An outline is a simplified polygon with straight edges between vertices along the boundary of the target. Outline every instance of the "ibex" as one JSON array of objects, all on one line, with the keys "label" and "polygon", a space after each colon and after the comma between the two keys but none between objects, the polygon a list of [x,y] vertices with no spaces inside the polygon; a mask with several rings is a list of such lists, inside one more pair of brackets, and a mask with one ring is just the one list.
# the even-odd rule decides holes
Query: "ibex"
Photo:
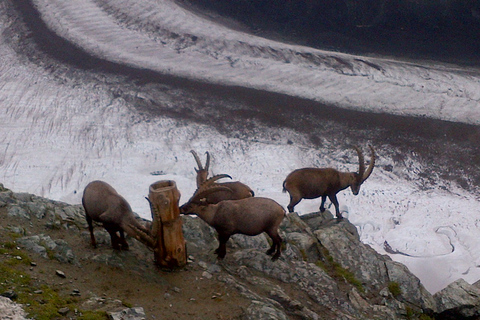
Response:
[{"label": "ibex", "polygon": [[[238,181],[219,183],[215,185],[226,187],[232,191],[225,191],[221,190],[217,192],[211,194],[207,196],[208,203],[217,203],[224,200],[234,200],[246,198],[254,196],[254,192],[251,188],[244,184]],[[206,160],[205,168],[203,167],[199,157],[195,151],[191,149],[190,153],[191,152],[195,159],[198,166],[195,170],[197,174],[196,180],[197,182],[197,188],[201,186],[207,180],[210,161],[210,154],[206,152],[207,157]],[[230,176],[226,176],[230,178]]]},{"label": "ibex", "polygon": [[[155,242],[151,236],[148,230],[137,221],[128,202],[111,186],[107,183],[102,181],[91,181],[85,188],[82,199],[82,204],[85,210],[86,218],[88,224],[91,237],[91,245],[96,248],[96,242],[93,230],[93,221],[102,223],[104,227],[110,235],[113,249],[128,249],[128,244],[125,239],[124,232],[151,247],[153,247]],[[121,235],[117,236],[117,231]]]},{"label": "ibex", "polygon": [[290,197],[290,202],[288,206],[289,212],[293,212],[295,205],[299,203],[302,199],[314,199],[322,196],[320,208],[321,213],[325,211],[324,206],[327,196],[334,205],[337,218],[341,219],[342,216],[339,210],[339,206],[336,194],[340,191],[350,187],[354,195],[358,195],[361,185],[371,174],[375,164],[375,153],[373,148],[370,144],[371,154],[371,160],[367,170],[365,170],[364,156],[361,150],[355,146],[354,148],[357,152],[359,160],[359,173],[349,172],[340,172],[332,168],[304,168],[295,170],[289,174],[283,183],[283,192],[289,191]]},{"label": "ibex", "polygon": [[219,246],[215,252],[221,260],[226,256],[226,243],[233,234],[241,234],[254,236],[266,231],[273,243],[267,252],[268,256],[273,254],[272,260],[278,259],[281,253],[282,238],[280,237],[278,229],[285,216],[285,209],[272,199],[257,197],[253,197],[236,200],[225,200],[218,203],[214,204],[208,202],[208,195],[221,191],[230,192],[228,188],[212,183],[216,180],[226,175],[219,175],[209,179],[199,187],[189,201],[180,207],[180,212],[184,214],[196,214],[203,220],[216,230],[218,234]]}]

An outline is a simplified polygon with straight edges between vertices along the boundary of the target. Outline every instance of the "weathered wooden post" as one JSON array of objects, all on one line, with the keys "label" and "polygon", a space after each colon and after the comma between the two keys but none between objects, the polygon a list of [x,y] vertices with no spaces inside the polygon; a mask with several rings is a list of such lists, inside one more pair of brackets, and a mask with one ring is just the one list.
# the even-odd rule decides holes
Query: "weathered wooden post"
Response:
[{"label": "weathered wooden post", "polygon": [[183,236],[182,225],[182,220],[180,217],[179,205],[180,193],[177,188],[175,182],[170,180],[163,180],[151,184],[149,188],[149,195],[148,199],[150,200],[152,215],[152,236],[157,240],[154,249],[155,264],[160,267],[172,269],[182,267],[186,265],[186,253],[185,240]]}]

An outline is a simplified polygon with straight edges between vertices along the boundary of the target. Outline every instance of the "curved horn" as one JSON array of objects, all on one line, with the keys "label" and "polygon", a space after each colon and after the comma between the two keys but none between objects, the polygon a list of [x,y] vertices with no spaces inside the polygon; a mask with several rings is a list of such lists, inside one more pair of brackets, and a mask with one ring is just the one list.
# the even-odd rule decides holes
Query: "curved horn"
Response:
[{"label": "curved horn", "polygon": [[230,175],[226,174],[219,174],[210,178],[203,183],[198,189],[202,189],[211,185],[216,181],[223,178],[228,178],[232,179],[232,177]]},{"label": "curved horn", "polygon": [[208,151],[207,150],[206,155],[207,155],[205,167],[205,171],[207,171],[208,173],[210,162],[210,155]]},{"label": "curved horn", "polygon": [[357,180],[361,182],[362,180],[363,182],[363,176],[365,171],[365,167],[364,158],[362,151],[356,146],[352,147],[355,149],[358,155],[359,161],[359,169],[357,177]]},{"label": "curved horn", "polygon": [[194,157],[196,161],[198,168],[198,170],[204,170],[200,160],[197,154],[194,150],[190,150],[190,151]]},{"label": "curved horn", "polygon": [[189,201],[189,203],[194,202],[201,199],[206,197],[208,195],[216,192],[223,191],[229,192],[233,192],[230,188],[222,186],[214,186],[204,189],[197,190]]},{"label": "curved horn", "polygon": [[369,166],[363,175],[362,182],[366,180],[371,174],[373,170],[375,163],[375,152],[373,146],[369,145],[369,147],[371,151],[371,158]]}]

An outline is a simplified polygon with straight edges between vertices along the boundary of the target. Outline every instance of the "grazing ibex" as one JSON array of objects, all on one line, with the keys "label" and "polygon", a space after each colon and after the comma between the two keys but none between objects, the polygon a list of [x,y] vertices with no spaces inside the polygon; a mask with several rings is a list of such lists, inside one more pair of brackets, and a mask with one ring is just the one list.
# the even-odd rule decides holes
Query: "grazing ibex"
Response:
[{"label": "grazing ibex", "polygon": [[288,175],[283,184],[283,192],[289,191],[290,197],[290,202],[288,206],[289,212],[293,212],[295,205],[299,203],[302,199],[314,199],[322,196],[320,208],[321,213],[325,211],[324,204],[327,196],[334,205],[336,212],[336,217],[341,220],[342,216],[339,210],[339,206],[336,194],[340,191],[350,187],[354,195],[358,195],[361,185],[371,174],[375,164],[375,151],[370,144],[371,154],[371,160],[367,170],[365,170],[364,156],[361,150],[355,146],[354,148],[357,152],[359,160],[359,173],[349,172],[340,172],[332,168],[304,168],[295,170]]},{"label": "grazing ibex", "polygon": [[241,234],[253,236],[266,232],[272,240],[273,244],[267,252],[268,256],[274,253],[272,260],[277,260],[281,253],[282,238],[280,237],[278,229],[285,216],[285,209],[272,199],[257,197],[253,197],[236,200],[225,200],[215,204],[208,203],[208,195],[221,191],[230,192],[228,188],[218,185],[212,182],[226,175],[219,175],[209,179],[200,186],[188,202],[184,204],[180,207],[180,212],[184,214],[195,214],[216,230],[218,234],[219,246],[215,251],[220,259],[224,258],[226,254],[226,244],[232,234]]},{"label": "grazing ibex", "polygon": [[[91,181],[85,188],[82,200],[83,207],[84,207],[91,237],[91,245],[96,248],[96,242],[93,231],[93,221],[103,223],[104,227],[110,235],[113,249],[128,249],[128,244],[125,239],[124,232],[152,248],[155,242],[148,230],[137,221],[128,202],[122,196],[118,194],[114,188],[107,183],[102,181]],[[121,235],[117,236],[117,231]]]},{"label": "grazing ibex", "polygon": [[[254,196],[254,192],[251,188],[244,184],[238,181],[229,182],[217,183],[216,185],[225,187],[229,188],[232,192],[226,191],[219,191],[211,194],[207,196],[208,203],[217,203],[224,200],[234,200],[246,198]],[[207,157],[206,160],[205,168],[203,167],[199,157],[195,151],[191,149],[191,152],[195,159],[199,169],[194,168],[197,174],[196,181],[197,179],[197,188],[199,187],[207,180],[210,161],[210,154],[206,152]]]}]

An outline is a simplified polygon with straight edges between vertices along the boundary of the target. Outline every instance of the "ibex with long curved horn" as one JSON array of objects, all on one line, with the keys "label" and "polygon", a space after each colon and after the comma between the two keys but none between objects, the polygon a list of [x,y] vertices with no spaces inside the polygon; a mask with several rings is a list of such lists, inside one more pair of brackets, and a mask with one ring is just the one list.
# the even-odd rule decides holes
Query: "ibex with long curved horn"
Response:
[{"label": "ibex with long curved horn", "polygon": [[359,172],[341,172],[332,168],[304,168],[295,170],[288,175],[283,184],[283,192],[289,191],[290,197],[290,202],[288,206],[289,212],[293,212],[295,205],[299,203],[302,199],[314,199],[322,196],[320,208],[321,213],[325,211],[324,206],[327,196],[334,205],[337,218],[341,219],[342,216],[339,210],[339,206],[336,194],[340,191],[350,187],[354,195],[358,195],[361,185],[371,174],[375,164],[375,152],[373,147],[369,145],[371,152],[371,158],[369,166],[365,169],[364,157],[362,152],[356,145],[354,148],[357,152],[359,160]]},{"label": "ibex with long curved horn", "polygon": [[[217,203],[224,200],[233,200],[247,198],[254,196],[254,192],[251,188],[244,184],[238,181],[229,182],[217,183],[217,185],[229,188],[232,192],[226,191],[220,191],[210,194],[207,199],[209,203]],[[205,167],[203,167],[199,157],[195,151],[191,150],[192,155],[193,155],[198,166],[195,170],[197,174],[196,180],[197,182],[197,188],[201,186],[208,178],[208,173],[210,161],[210,156],[209,152],[206,152],[207,157]]]},{"label": "ibex with long curved horn", "polygon": [[[102,223],[104,227],[110,235],[113,249],[128,249],[128,244],[125,239],[124,232],[150,247],[154,247],[155,241],[146,228],[137,221],[128,202],[111,186],[105,182],[96,180],[89,183],[85,188],[82,200],[83,207],[84,207],[91,237],[91,245],[96,248],[96,242],[93,230],[93,220]],[[116,235],[118,231],[120,236]]]},{"label": "ibex with long curved horn", "polygon": [[225,175],[219,175],[209,179],[200,186],[188,202],[184,204],[180,207],[180,212],[184,214],[196,214],[203,220],[216,230],[218,234],[219,246],[215,252],[221,260],[226,254],[226,243],[232,234],[241,234],[253,236],[266,232],[272,240],[273,244],[267,252],[268,256],[274,253],[272,260],[276,260],[281,255],[281,250],[282,238],[280,237],[278,229],[285,216],[285,209],[272,199],[257,197],[252,197],[236,200],[225,200],[215,204],[208,203],[208,196],[217,192],[231,192],[229,188],[213,183],[216,180],[227,176]]}]

